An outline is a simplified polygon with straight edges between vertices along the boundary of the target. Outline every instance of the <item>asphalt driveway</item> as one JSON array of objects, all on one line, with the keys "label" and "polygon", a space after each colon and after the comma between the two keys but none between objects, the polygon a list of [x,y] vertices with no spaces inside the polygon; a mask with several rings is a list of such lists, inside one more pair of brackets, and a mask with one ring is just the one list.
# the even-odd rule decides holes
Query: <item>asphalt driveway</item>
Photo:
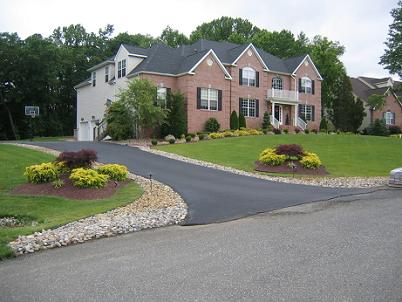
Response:
[{"label": "asphalt driveway", "polygon": [[126,165],[130,171],[145,177],[151,173],[153,178],[170,186],[182,196],[189,206],[189,215],[185,223],[187,225],[212,223],[228,221],[259,213],[275,210],[304,203],[331,199],[336,197],[366,192],[370,190],[358,189],[327,188],[281,183],[258,179],[252,177],[237,175],[230,173],[170,159],[131,147],[107,143],[79,142],[35,142],[31,144],[63,151],[76,151],[86,147],[97,151],[99,161],[105,163],[118,163]]}]

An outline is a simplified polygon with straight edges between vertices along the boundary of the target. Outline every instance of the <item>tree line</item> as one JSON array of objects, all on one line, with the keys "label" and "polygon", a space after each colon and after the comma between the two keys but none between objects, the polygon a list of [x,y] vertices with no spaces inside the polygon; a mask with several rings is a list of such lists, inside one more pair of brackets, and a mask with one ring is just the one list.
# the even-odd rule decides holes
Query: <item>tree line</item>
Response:
[{"label": "tree line", "polygon": [[[344,66],[340,59],[345,50],[342,45],[325,37],[317,36],[310,39],[302,32],[296,36],[288,30],[272,31],[258,28],[247,20],[239,18],[222,17],[196,27],[189,37],[167,26],[157,38],[146,34],[130,34],[126,32],[112,36],[114,30],[113,25],[108,25],[97,32],[89,32],[80,24],[56,28],[48,38],[37,33],[22,40],[17,33],[0,32],[0,108],[0,139],[13,139],[26,138],[32,135],[45,136],[72,135],[76,120],[76,93],[73,87],[88,76],[87,69],[114,54],[121,43],[124,43],[146,48],[155,43],[163,43],[174,48],[182,44],[189,44],[199,39],[205,39],[238,43],[252,43],[257,47],[282,58],[300,55],[309,53],[324,79],[322,87],[322,108],[338,129],[353,131],[357,122],[353,118],[362,108],[354,101]],[[40,116],[32,120],[24,115],[25,105],[35,105],[40,107]],[[339,118],[340,113],[343,117]]]}]

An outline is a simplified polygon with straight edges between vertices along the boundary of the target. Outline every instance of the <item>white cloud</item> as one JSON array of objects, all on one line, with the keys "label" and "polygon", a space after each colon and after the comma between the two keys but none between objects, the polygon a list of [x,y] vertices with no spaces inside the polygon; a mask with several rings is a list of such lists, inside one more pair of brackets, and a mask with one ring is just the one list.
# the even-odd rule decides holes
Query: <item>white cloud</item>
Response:
[{"label": "white cloud", "polygon": [[115,25],[115,32],[146,33],[156,36],[168,25],[188,35],[194,30],[196,26],[224,15],[229,16],[246,18],[259,27],[271,30],[289,29],[296,35],[302,30],[311,38],[317,34],[326,36],[332,40],[336,40],[346,47],[346,53],[342,58],[349,73],[353,76],[361,75],[382,76],[388,75],[378,63],[379,59],[383,52],[384,47],[383,43],[387,37],[388,25],[393,21],[388,12],[397,5],[397,0],[353,0],[323,1],[293,0],[277,1],[251,0],[247,1],[233,0],[200,0],[196,1],[184,0],[140,0],[122,0],[118,1],[102,0],[93,1],[75,0],[66,1],[54,0],[38,0],[34,1],[24,0],[0,0],[0,31],[17,32],[22,38],[35,33],[40,33],[46,36],[50,35],[54,28],[80,22],[88,31],[95,31],[109,23]]}]

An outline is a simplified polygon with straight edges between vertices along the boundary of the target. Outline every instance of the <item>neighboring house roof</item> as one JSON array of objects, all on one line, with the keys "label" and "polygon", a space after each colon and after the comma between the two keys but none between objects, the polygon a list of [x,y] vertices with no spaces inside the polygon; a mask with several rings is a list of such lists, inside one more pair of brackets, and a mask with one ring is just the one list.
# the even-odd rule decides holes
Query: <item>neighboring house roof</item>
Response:
[{"label": "neighboring house roof", "polygon": [[[367,102],[369,96],[374,94],[383,95],[389,91],[390,89],[395,96],[398,96],[402,93],[394,89],[401,84],[401,82],[395,81],[393,83],[394,88],[389,86],[383,87],[377,87],[376,84],[383,83],[389,80],[389,78],[376,78],[362,77],[354,78],[350,77],[353,93],[363,101]],[[402,107],[402,102],[396,97],[396,99]]]},{"label": "neighboring house roof", "polygon": [[130,55],[135,55],[142,56],[146,57],[148,55],[150,48],[143,48],[127,44],[122,44],[127,50],[128,51]]},{"label": "neighboring house roof", "polygon": [[74,89],[77,89],[91,84],[91,78],[89,78],[85,80],[74,86]]}]

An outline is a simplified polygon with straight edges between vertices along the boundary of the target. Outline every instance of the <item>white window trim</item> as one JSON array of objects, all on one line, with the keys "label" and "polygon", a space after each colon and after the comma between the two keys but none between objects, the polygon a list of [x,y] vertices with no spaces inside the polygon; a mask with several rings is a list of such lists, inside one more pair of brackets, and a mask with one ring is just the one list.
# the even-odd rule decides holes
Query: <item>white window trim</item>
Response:
[{"label": "white window trim", "polygon": [[[163,106],[160,107],[166,108],[167,94],[167,88],[165,87],[157,87],[157,99],[158,105],[161,105],[163,101]],[[164,92],[162,93],[159,92],[162,90],[164,90]],[[162,95],[163,93],[163,97]]]},{"label": "white window trim", "polygon": [[[313,121],[313,111],[312,106],[314,105],[310,105],[300,104],[299,105],[301,109],[301,114],[305,121],[308,122]],[[309,118],[306,117],[309,115]]]},{"label": "white window trim", "polygon": [[386,111],[388,112],[385,112],[384,117],[385,117],[385,121],[386,125],[395,125],[394,113],[390,111]]},{"label": "white window trim", "polygon": [[[203,100],[206,101],[207,101],[208,107],[209,108],[200,108],[200,110],[217,111],[219,110],[219,91],[218,89],[208,88],[201,88],[201,104]],[[216,109],[211,109],[211,101],[215,101],[216,100],[211,100],[211,92],[212,90],[216,91],[217,98],[216,101]],[[202,98],[202,90],[207,90],[207,100],[203,99]]]},{"label": "white window trim", "polygon": [[[124,59],[118,62],[118,78],[122,78],[122,77],[126,76],[126,59]],[[124,70],[124,75],[123,73]]]},{"label": "white window trim", "polygon": [[[281,77],[277,76],[275,77],[273,77],[272,80],[272,89],[284,90],[283,89],[283,81]],[[279,88],[273,87],[276,85],[274,84],[279,84],[277,85],[281,87]]]},{"label": "white window trim", "polygon": [[[250,67],[244,67],[242,71],[242,85],[246,86],[255,87],[256,87],[256,83],[257,79],[256,70]],[[254,75],[254,79],[252,76],[246,77],[245,76],[246,73],[248,76],[251,71]],[[253,80],[254,81],[254,85],[250,85],[252,84],[250,82]],[[246,82],[244,81],[245,79],[246,81]]]},{"label": "white window trim", "polygon": [[[301,78],[301,85],[303,89],[303,93],[312,93],[312,81],[308,76],[307,78],[306,76]],[[309,83],[309,86],[305,84]]]},{"label": "white window trim", "polygon": [[[256,118],[256,113],[257,115],[256,108],[256,100],[254,99],[242,99],[242,112],[245,117],[254,118]],[[254,108],[254,115],[251,115],[250,113]],[[245,101],[247,104],[247,106],[244,106]],[[246,109],[246,114],[244,113],[244,109]],[[254,106],[252,107],[251,105],[253,102]]]}]

